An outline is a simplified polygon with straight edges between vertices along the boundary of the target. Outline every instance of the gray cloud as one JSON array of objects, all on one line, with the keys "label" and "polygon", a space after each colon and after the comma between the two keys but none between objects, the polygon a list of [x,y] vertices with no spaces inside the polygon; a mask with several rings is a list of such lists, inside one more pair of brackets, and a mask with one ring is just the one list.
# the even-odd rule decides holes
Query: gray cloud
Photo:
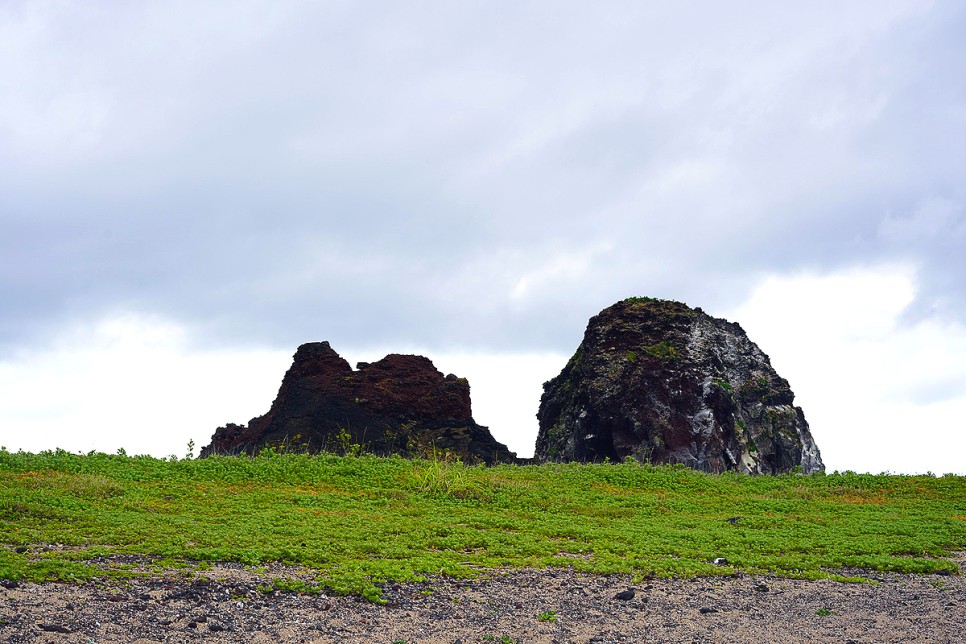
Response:
[{"label": "gray cloud", "polygon": [[920,265],[920,309],[966,319],[963,224],[966,81],[966,9],[953,2],[811,3],[806,6],[700,3],[642,7],[639,3],[443,3],[431,5],[328,3],[307,8],[297,3],[203,4],[189,1],[148,7],[9,4],[0,10],[0,277],[0,346],[7,350],[75,320],[121,309],[171,316],[189,325],[200,342],[291,345],[313,338],[341,343],[571,350],[590,314],[621,297],[639,293],[683,299],[711,310],[735,303],[763,273],[906,258]]}]

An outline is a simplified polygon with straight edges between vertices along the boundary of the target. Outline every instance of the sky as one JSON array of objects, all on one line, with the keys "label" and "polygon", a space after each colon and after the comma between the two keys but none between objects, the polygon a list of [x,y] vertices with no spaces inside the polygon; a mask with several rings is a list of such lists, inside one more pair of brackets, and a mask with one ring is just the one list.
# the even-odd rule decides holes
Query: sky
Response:
[{"label": "sky", "polygon": [[626,296],[675,299],[741,324],[792,386],[830,471],[966,473],[966,134],[966,4],[957,1],[713,2],[303,2],[271,1],[142,3],[2,0],[0,4],[0,446],[31,451],[50,449],[184,455],[188,442],[206,445],[215,427],[265,413],[298,344],[325,339],[351,362],[416,352],[471,382],[474,417],[521,456],[532,455],[541,385],[558,373],[580,342],[589,317]]}]

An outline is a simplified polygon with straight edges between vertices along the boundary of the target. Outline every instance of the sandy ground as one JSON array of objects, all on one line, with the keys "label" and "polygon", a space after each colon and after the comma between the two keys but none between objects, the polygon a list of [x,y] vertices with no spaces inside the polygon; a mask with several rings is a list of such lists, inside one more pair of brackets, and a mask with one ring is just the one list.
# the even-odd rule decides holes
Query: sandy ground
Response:
[{"label": "sandy ground", "polygon": [[[419,584],[388,584],[383,591],[387,605],[376,605],[359,598],[258,591],[258,586],[270,578],[299,576],[298,570],[274,566],[262,571],[226,564],[187,576],[175,573],[123,582],[92,582],[81,585],[23,584],[0,588],[0,642],[74,643],[147,642],[407,642],[475,643],[480,642],[962,642],[966,641],[966,576],[868,574],[875,584],[849,584],[826,581],[802,581],[760,576],[683,580],[652,580],[636,584],[632,599],[617,599],[616,594],[629,588],[628,577],[589,575],[561,569],[496,571],[476,580],[433,579]],[[954,555],[961,569],[966,569],[966,552]]]}]

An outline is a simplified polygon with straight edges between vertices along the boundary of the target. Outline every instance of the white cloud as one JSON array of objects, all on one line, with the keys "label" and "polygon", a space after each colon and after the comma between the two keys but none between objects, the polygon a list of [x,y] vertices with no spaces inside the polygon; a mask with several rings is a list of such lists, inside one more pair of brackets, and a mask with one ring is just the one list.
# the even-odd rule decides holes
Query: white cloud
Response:
[{"label": "white cloud", "polygon": [[12,450],[38,451],[57,448],[86,452],[92,450],[111,452],[123,447],[129,454],[183,455],[189,439],[199,447],[207,443],[216,427],[227,422],[242,422],[267,411],[290,360],[289,352],[259,350],[193,351],[186,342],[183,329],[162,320],[133,316],[111,317],[92,325],[77,328],[49,349],[22,353],[0,365],[0,444]]},{"label": "white cloud", "polygon": [[956,473],[966,473],[962,454],[966,452],[966,427],[960,411],[966,403],[966,329],[960,324],[930,320],[904,324],[903,313],[915,296],[916,274],[911,266],[897,265],[848,270],[839,273],[774,276],[763,281],[745,303],[722,315],[741,324],[756,343],[769,355],[778,373],[788,379],[806,415],[829,470]]},{"label": "white cloud", "polygon": [[[0,221],[0,297],[6,306],[0,325],[0,351],[34,342],[38,325],[68,325],[73,316],[95,317],[131,302],[209,333],[208,340],[287,345],[321,332],[356,345],[392,341],[440,347],[450,340],[496,351],[570,348],[571,324],[599,305],[633,293],[656,294],[719,307],[750,275],[892,257],[914,257],[924,274],[919,295],[933,308],[938,297],[962,320],[962,251],[947,242],[955,219],[901,220],[928,197],[964,204],[960,142],[962,138],[960,34],[965,13],[953,3],[906,0],[849,3],[755,3],[740,11],[710,1],[690,6],[611,2],[599,4],[427,3],[417,8],[256,1],[243,4],[176,2],[129,6],[71,2],[0,3]],[[396,318],[373,336],[373,324],[389,307]],[[607,253],[583,253],[603,241],[612,244]],[[888,211],[901,217],[877,231]]]}]

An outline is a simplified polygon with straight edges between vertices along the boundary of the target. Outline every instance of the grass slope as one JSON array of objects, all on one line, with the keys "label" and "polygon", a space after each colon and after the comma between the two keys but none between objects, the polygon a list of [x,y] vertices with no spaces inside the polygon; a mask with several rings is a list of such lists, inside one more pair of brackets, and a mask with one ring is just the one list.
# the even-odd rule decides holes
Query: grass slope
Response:
[{"label": "grass slope", "polygon": [[[96,558],[108,555],[146,555],[166,566],[187,562],[229,561],[255,565],[273,560],[317,569],[319,586],[378,599],[380,582],[418,580],[429,574],[471,576],[489,568],[567,566],[586,572],[668,576],[720,575],[741,571],[800,577],[831,577],[845,567],[916,573],[957,571],[945,552],[966,549],[966,477],[839,474],[767,477],[704,474],[679,467],[655,467],[625,464],[472,467],[454,462],[392,458],[267,453],[255,458],[219,457],[200,460],[172,460],[99,454],[77,455],[62,451],[33,454],[0,450],[0,578],[71,581],[105,575]],[[114,565],[110,575],[135,574]],[[720,556],[728,560],[723,567],[711,563]]]}]

